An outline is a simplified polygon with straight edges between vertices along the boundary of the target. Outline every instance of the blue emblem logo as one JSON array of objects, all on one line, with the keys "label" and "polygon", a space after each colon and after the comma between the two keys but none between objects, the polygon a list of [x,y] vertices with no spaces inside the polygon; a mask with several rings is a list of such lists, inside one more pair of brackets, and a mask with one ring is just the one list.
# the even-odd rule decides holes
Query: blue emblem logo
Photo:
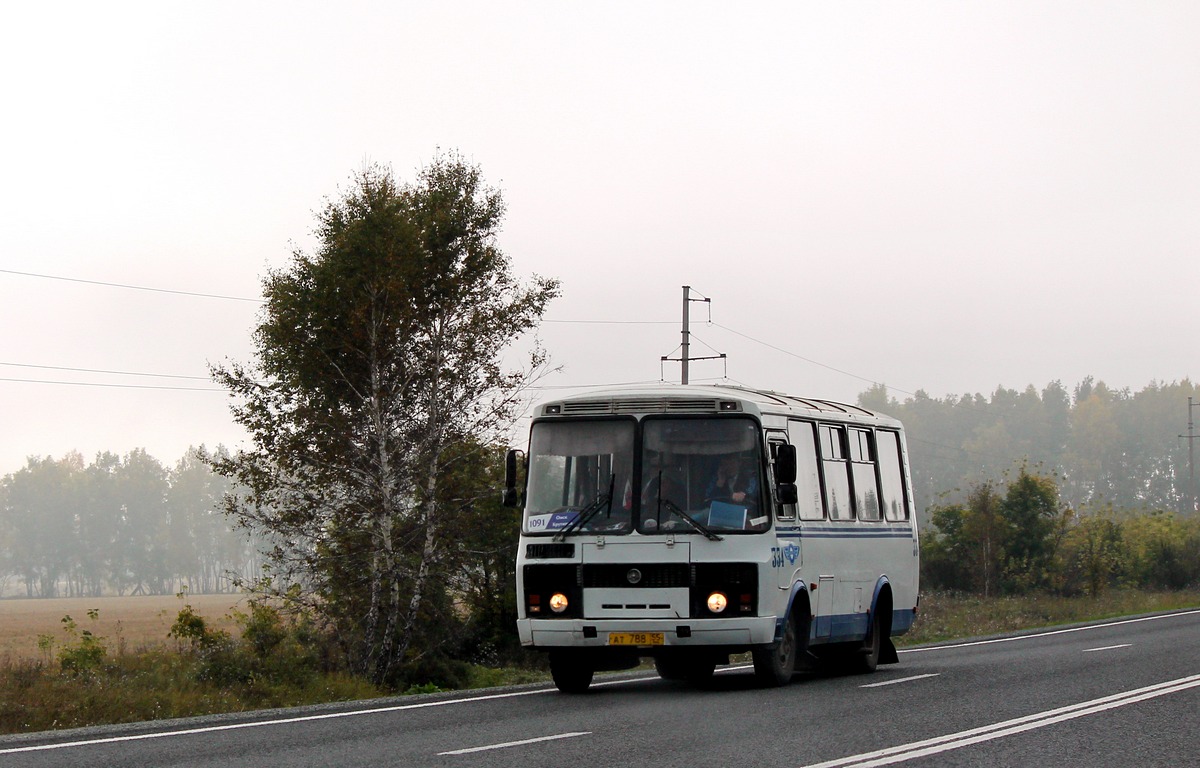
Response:
[{"label": "blue emblem logo", "polygon": [[783,554],[789,564],[794,565],[800,554],[800,549],[798,545],[792,542],[789,542],[783,546]]}]

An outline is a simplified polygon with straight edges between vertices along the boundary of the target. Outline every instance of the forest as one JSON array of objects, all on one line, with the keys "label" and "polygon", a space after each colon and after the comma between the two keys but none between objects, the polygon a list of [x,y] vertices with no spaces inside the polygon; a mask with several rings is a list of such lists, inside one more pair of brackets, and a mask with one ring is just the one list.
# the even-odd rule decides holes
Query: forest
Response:
[{"label": "forest", "polygon": [[58,459],[30,457],[24,468],[0,480],[0,596],[52,597],[144,594],[236,592],[236,579],[255,579],[263,563],[260,543],[223,514],[223,497],[232,488],[228,480],[216,474],[191,450],[170,469],[141,449],[121,457],[105,451],[88,463],[76,452]]},{"label": "forest", "polygon": [[1195,511],[1194,488],[1189,487],[1188,397],[1200,401],[1200,388],[1187,380],[1165,384],[1153,382],[1138,391],[1115,390],[1089,377],[1070,390],[1056,380],[1039,392],[1032,384],[1021,391],[999,387],[988,397],[979,394],[933,398],[921,390],[902,402],[890,397],[885,385],[877,385],[858,396],[859,404],[899,418],[906,426],[917,510],[926,511],[936,504],[964,501],[971,488],[981,481],[998,481],[1022,467],[1054,478],[1063,504],[1076,511],[1108,507],[1124,510]]},{"label": "forest", "polygon": [[934,399],[920,391],[902,403],[889,398],[883,386],[861,394],[858,403],[898,416],[907,426],[914,491],[922,525],[922,589],[993,595],[1019,595],[1034,592],[1095,596],[1111,588],[1178,590],[1200,584],[1200,517],[1197,513],[1189,429],[1189,399],[1200,399],[1192,383],[1151,384],[1138,391],[1114,390],[1088,377],[1069,392],[1057,381],[1039,392],[1031,385],[1021,392],[999,388],[988,398],[979,395]]},{"label": "forest", "polygon": [[[906,424],[916,505],[922,520],[925,586],[986,592],[1020,585],[1080,589],[1080,584],[1095,585],[1102,559],[1107,581],[1177,589],[1194,581],[1200,569],[1200,536],[1188,486],[1187,397],[1200,398],[1200,390],[1189,382],[1149,385],[1136,392],[1114,390],[1088,378],[1069,391],[1056,381],[1041,391],[998,388],[991,396],[973,395],[935,399],[921,392],[900,403],[879,386],[861,393],[858,404],[895,415]],[[88,463],[79,454],[29,459],[25,467],[0,479],[0,595],[38,597],[235,591],[235,581],[256,579],[263,564],[262,542],[223,513],[223,498],[234,486],[191,451],[169,468],[141,449],[121,457],[105,451]],[[1058,563],[1042,563],[1039,577],[1003,578],[1003,546],[997,537],[992,565],[983,565],[973,553],[985,545],[977,536],[982,518],[1004,508],[1003,497],[1023,473],[1053,485],[1053,502],[1044,514],[1054,521],[1045,531]],[[1080,549],[1101,550],[1087,566],[1079,564]]]}]

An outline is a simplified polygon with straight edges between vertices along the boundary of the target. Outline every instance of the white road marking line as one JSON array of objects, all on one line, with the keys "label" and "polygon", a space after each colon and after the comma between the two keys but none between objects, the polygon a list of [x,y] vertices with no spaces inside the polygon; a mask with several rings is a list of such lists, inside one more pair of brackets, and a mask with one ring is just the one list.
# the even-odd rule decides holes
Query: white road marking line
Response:
[{"label": "white road marking line", "polygon": [[593,732],[572,732],[561,734],[548,736],[470,748],[448,751],[437,753],[438,756],[451,755],[458,755],[493,750],[529,744],[576,737],[590,734]]},{"label": "white road marking line", "polygon": [[743,671],[753,669],[753,665],[741,665],[737,666],[728,666],[715,669],[715,673],[719,673]]},{"label": "white road marking line", "polygon": [[0,749],[0,755],[14,753],[44,751],[75,747],[146,740],[161,738],[217,732],[276,725],[299,723],[385,713],[466,703],[471,703],[524,696],[553,693],[554,688],[478,696],[462,699],[450,699],[332,713],[191,728],[180,730],[91,739],[23,747]]},{"label": "white road marking line", "polygon": [[932,646],[918,648],[898,649],[898,653],[918,653],[970,647],[1038,638],[1137,623],[1200,614],[1200,610],[1190,610],[1182,612],[1137,618],[1100,624],[1078,627],[1007,637],[953,644]]},{"label": "white road marking line", "polygon": [[1127,644],[1122,644],[1082,650],[1082,653],[1086,653],[1104,651],[1132,647],[1132,644],[1126,643]]},{"label": "white road marking line", "polygon": [[935,677],[940,675],[940,673],[928,673],[875,683],[867,684],[859,686],[861,688],[872,688],[888,686],[921,679]]},{"label": "white road marking line", "polygon": [[1064,707],[926,740],[809,765],[803,768],[874,768],[940,753],[1035,729],[1157,697],[1179,692],[1200,686],[1200,674]]},{"label": "white road marking line", "polygon": [[[248,722],[124,736],[100,738],[31,746],[0,749],[0,755],[51,750],[102,744],[136,741],[276,725],[342,718],[458,704],[473,703],[514,697],[554,693],[555,689],[543,689],[477,696],[464,699],[452,699],[306,716]],[[900,654],[942,650],[1005,642],[1147,621],[1197,614],[1200,610],[1192,610],[1183,612],[1107,623],[1106,624],[1052,631],[1037,634],[957,644],[897,650]],[[594,683],[592,687],[656,680],[657,676],[631,680],[627,679]]]}]

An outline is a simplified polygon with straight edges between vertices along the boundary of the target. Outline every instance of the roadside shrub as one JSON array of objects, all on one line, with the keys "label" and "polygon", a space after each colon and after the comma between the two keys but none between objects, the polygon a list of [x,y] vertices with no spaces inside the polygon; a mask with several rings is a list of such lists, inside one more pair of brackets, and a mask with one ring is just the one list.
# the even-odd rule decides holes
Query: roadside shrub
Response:
[{"label": "roadside shrub", "polygon": [[224,685],[243,684],[282,685],[300,687],[310,684],[318,673],[321,639],[307,621],[286,617],[275,607],[259,600],[251,600],[248,613],[234,612],[233,616],[241,630],[238,639],[225,631],[210,629],[204,618],[188,604],[179,613],[168,635],[187,647],[196,662],[195,679],[199,682],[209,682]]},{"label": "roadside shrub", "polygon": [[242,629],[243,646],[253,659],[255,673],[276,682],[302,686],[312,681],[318,672],[320,649],[323,640],[305,617],[286,616],[277,608],[262,601],[251,600],[249,614],[236,614]]},{"label": "roadside shrub", "polygon": [[179,641],[188,641],[194,650],[198,648],[207,648],[230,641],[230,635],[225,631],[209,629],[204,618],[200,615],[188,604],[181,610],[167,635]]},{"label": "roadside shrub", "polygon": [[[69,615],[65,615],[61,621],[68,636],[69,640],[60,651],[58,658],[62,671],[76,675],[80,675],[93,672],[99,668],[107,654],[104,638],[93,634],[90,630],[79,628],[77,622]],[[94,622],[98,617],[98,610],[92,609],[87,612],[90,619]]]},{"label": "roadside shrub", "polygon": [[385,683],[393,690],[405,692],[430,692],[434,690],[443,690],[467,688],[471,678],[471,665],[442,654],[428,653],[395,668],[394,675]]}]

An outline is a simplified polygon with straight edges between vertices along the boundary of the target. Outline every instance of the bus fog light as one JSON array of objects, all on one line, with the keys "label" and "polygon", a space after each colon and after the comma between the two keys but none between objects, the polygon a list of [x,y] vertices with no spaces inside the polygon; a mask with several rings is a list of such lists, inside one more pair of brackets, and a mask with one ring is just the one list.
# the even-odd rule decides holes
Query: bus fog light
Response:
[{"label": "bus fog light", "polygon": [[568,608],[568,599],[563,593],[555,593],[550,598],[549,603],[551,610],[555,613],[562,613]]},{"label": "bus fog light", "polygon": [[707,598],[707,606],[710,612],[715,613],[722,613],[726,608],[728,603],[727,598],[723,593],[718,592],[714,592]]}]

